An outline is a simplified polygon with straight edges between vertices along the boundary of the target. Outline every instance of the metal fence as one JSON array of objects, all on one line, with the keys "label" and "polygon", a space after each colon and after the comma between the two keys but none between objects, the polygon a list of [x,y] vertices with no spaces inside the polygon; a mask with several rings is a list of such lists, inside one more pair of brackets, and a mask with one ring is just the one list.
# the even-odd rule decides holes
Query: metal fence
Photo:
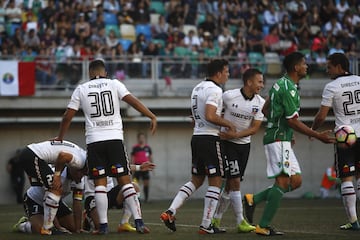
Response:
[{"label": "metal fence", "polygon": [[[127,56],[123,57],[111,58],[104,57],[109,78],[115,78],[125,83],[128,88],[138,96],[143,97],[184,96],[188,96],[193,86],[200,80],[206,76],[206,65],[210,59],[201,57],[138,57]],[[34,60],[36,63],[36,96],[54,96],[69,95],[78,84],[89,79],[88,72],[88,66],[91,59],[87,59],[71,58],[60,60],[53,57],[38,57]],[[227,89],[237,87],[242,84],[241,78],[244,71],[250,67],[254,67],[264,72],[267,87],[273,80],[281,76],[283,72],[281,61],[283,60],[277,55],[268,54],[264,55],[251,53],[233,58],[229,58],[230,79],[224,88]],[[309,65],[308,75],[302,84],[309,87],[307,93],[309,96],[319,94],[323,87],[323,82],[328,79],[325,68],[325,63],[321,64],[315,62],[312,58],[307,56],[308,65]],[[359,74],[359,59],[350,59],[351,71],[355,74]]]}]

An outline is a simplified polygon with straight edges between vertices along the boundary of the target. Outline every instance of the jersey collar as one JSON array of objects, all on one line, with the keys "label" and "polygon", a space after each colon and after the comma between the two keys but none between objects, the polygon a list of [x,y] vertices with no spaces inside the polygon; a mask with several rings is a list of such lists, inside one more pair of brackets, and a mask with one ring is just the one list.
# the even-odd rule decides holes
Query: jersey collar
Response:
[{"label": "jersey collar", "polygon": [[248,97],[244,92],[243,88],[241,88],[240,91],[245,100],[249,100],[250,101],[254,98],[255,94],[251,97]]},{"label": "jersey collar", "polygon": [[341,74],[339,75],[334,78],[334,80],[341,77],[344,77],[354,75],[352,74],[347,72],[343,74]]},{"label": "jersey collar", "polygon": [[212,82],[219,87],[222,87],[220,85],[213,80],[211,79],[206,78],[205,81],[209,81]]}]

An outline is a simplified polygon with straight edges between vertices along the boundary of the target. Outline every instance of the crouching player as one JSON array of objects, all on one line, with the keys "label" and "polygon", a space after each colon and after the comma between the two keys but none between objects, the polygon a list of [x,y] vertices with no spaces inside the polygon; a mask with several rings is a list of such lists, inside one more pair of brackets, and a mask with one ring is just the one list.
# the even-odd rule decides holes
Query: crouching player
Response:
[{"label": "crouching player", "polygon": [[[124,204],[123,195],[118,194],[121,190],[122,186],[118,185],[114,187],[113,178],[107,176],[107,187],[108,205],[108,209],[114,208],[119,209],[123,209],[123,214],[118,226],[117,232],[136,232],[136,228],[132,226],[129,222],[131,216],[132,216],[130,208]],[[99,230],[99,219],[96,208],[95,199],[95,188],[94,181],[85,176],[85,190],[84,194],[85,200],[85,209],[83,223],[83,230],[87,232],[92,231],[93,234],[97,234]],[[151,162],[145,162],[140,165],[130,165],[132,171],[150,171],[155,168],[155,164]],[[133,182],[132,183],[138,195],[138,197],[140,193],[140,189],[137,183]]]},{"label": "crouching player", "polygon": [[[54,222],[55,228],[52,229],[52,234],[59,234],[76,232],[80,232],[81,226],[82,200],[83,190],[84,186],[83,175],[85,171],[71,169],[65,167],[64,171],[61,173],[62,197],[59,202],[58,210]],[[40,233],[44,222],[44,209],[43,204],[45,193],[45,189],[40,186],[31,186],[26,192],[24,196],[24,204],[25,216],[21,217],[19,221],[13,227],[13,231],[27,233]],[[72,193],[72,210],[63,200],[63,198],[67,196]]]}]

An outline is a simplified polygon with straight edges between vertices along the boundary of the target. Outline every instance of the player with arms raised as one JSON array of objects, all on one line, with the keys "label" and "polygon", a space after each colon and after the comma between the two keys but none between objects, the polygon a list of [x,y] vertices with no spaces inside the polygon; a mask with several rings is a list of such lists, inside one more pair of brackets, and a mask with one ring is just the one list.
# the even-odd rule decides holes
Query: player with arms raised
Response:
[{"label": "player with arms raised", "polygon": [[[319,128],[325,120],[332,107],[335,117],[335,122],[336,128],[342,125],[349,125],[353,127],[357,136],[360,136],[360,77],[349,73],[349,61],[345,55],[341,53],[334,53],[327,58],[327,71],[332,81],[326,85],[323,91],[321,105],[312,125],[313,130]],[[338,176],[341,180],[341,193],[345,210],[349,219],[349,223],[339,226],[343,230],[360,230],[360,226],[358,221],[356,207],[356,190],[360,199],[360,139],[358,138],[356,143],[350,148],[335,147],[335,168]],[[353,183],[354,175],[356,179],[356,189]]]}]

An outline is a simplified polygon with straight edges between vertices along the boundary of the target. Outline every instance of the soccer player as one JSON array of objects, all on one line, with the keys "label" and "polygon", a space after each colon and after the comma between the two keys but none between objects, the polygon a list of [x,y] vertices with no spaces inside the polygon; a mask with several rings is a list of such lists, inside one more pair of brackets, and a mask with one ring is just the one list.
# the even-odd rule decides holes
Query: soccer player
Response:
[{"label": "soccer player", "polygon": [[[137,230],[129,222],[129,220],[132,215],[130,210],[128,206],[124,204],[122,194],[118,194],[121,190],[121,186],[117,185],[114,187],[113,178],[107,176],[107,188],[108,204],[108,208],[112,208],[123,209],[123,215],[118,226],[117,230],[119,233],[124,232],[134,232]],[[83,227],[84,230],[89,231],[93,228],[95,232],[99,230],[99,218],[96,210],[96,206],[94,197],[95,193],[95,188],[94,181],[85,176],[85,190],[84,194],[85,198],[85,217]],[[155,168],[155,164],[151,162],[145,162],[140,165],[130,165],[132,171],[138,170],[139,171],[151,171]],[[140,194],[140,188],[134,181],[132,183],[137,193],[138,198]]]},{"label": "soccer player", "polygon": [[[152,150],[150,146],[146,143],[146,137],[144,133],[140,132],[137,136],[137,144],[135,144],[132,148],[131,156],[132,164],[140,165],[145,162],[152,162]],[[150,172],[148,171],[135,171],[133,175],[133,180],[136,181],[143,181],[143,189],[145,197],[145,202],[149,201],[148,200],[149,194]]]},{"label": "soccer player", "polygon": [[89,170],[88,175],[95,182],[95,201],[100,223],[99,234],[108,234],[108,219],[107,215],[108,205],[107,193],[106,189],[107,183],[107,176],[116,177],[118,183],[122,188],[119,194],[123,194],[125,203],[129,206],[134,217],[137,232],[142,233],[149,233],[149,229],[143,223],[140,204],[130,178],[130,169],[128,157],[123,142],[123,128],[122,119],[120,113],[120,102],[124,101],[151,120],[150,128],[153,135],[156,132],[157,122],[156,116],[139,100],[128,91],[124,84],[115,79],[110,79],[106,77],[106,72],[104,60],[97,59],[89,63],[89,71],[90,81],[80,84],[74,91],[71,98],[62,120],[57,140],[62,140],[69,127],[71,122],[77,111],[81,108],[85,116],[85,122],[88,166]]},{"label": "soccer player", "polygon": [[[39,232],[44,235],[52,235],[53,222],[58,210],[62,193],[64,190],[61,181],[61,175],[66,165],[72,176],[83,175],[86,170],[85,164],[86,158],[86,154],[85,150],[73,143],[68,141],[45,141],[43,142],[30,144],[20,153],[20,162],[29,178],[31,186],[40,186],[44,188],[43,213],[43,225]],[[55,166],[55,173],[49,165],[52,164]]]},{"label": "soccer player", "polygon": [[191,180],[182,186],[173,200],[168,210],[162,213],[160,217],[166,226],[172,231],[176,231],[175,220],[175,215],[177,210],[184,202],[188,198],[203,184],[206,176],[208,177],[208,187],[204,201],[204,209],[202,221],[199,230],[199,234],[211,234],[224,232],[211,224],[212,219],[219,199],[221,182],[224,171],[223,167],[225,163],[223,154],[222,145],[219,136],[220,127],[224,127],[229,128],[229,131],[235,131],[235,125],[228,120],[222,118],[221,114],[223,106],[221,84],[223,84],[228,80],[229,74],[228,62],[223,59],[215,59],[208,62],[207,73],[208,78],[195,86],[191,95],[191,103],[192,117],[194,120],[194,129],[191,141],[192,161],[192,175]]},{"label": "soccer player", "polygon": [[221,196],[213,221],[213,225],[220,227],[220,222],[223,214],[226,210],[230,202],[235,213],[238,232],[250,232],[256,229],[244,219],[243,214],[242,198],[240,188],[240,182],[243,178],[247,164],[250,151],[250,147],[251,135],[255,134],[259,129],[261,125],[264,116],[262,110],[265,100],[259,94],[264,85],[263,74],[258,69],[250,68],[244,72],[243,77],[244,87],[226,91],[223,95],[224,107],[224,118],[235,124],[236,128],[236,132],[227,133],[226,129],[222,129],[220,136],[224,140],[224,146],[228,167],[228,171],[226,175],[226,184]]},{"label": "soccer player", "polygon": [[[335,117],[335,123],[336,127],[343,125],[349,125],[353,127],[357,136],[360,136],[360,116],[359,112],[360,94],[360,77],[349,73],[349,61],[344,53],[335,53],[327,57],[327,72],[333,81],[327,84],[323,91],[321,105],[315,117],[312,128],[317,130],[323,123],[332,107]],[[340,226],[340,229],[347,230],[360,230],[359,222],[357,217],[356,204],[356,191],[360,199],[360,139],[358,138],[356,143],[350,148],[345,148],[335,147],[335,168],[338,176],[341,180],[341,193],[344,207],[348,217],[349,223]],[[354,177],[356,181],[356,188],[353,183]]]},{"label": "soccer player", "polygon": [[293,137],[293,129],[308,136],[316,138],[325,143],[332,143],[336,140],[328,135],[329,131],[319,132],[313,130],[299,120],[300,100],[297,85],[301,79],[306,76],[308,67],[303,54],[299,52],[293,52],[285,57],[283,64],[286,71],[285,75],[275,82],[269,91],[269,95],[264,105],[263,112],[267,118],[267,126],[263,140],[267,162],[267,177],[275,180],[274,184],[270,187],[256,194],[245,194],[244,199],[245,215],[251,224],[253,221],[253,212],[255,205],[266,200],[264,211],[259,223],[254,231],[258,234],[268,236],[285,234],[276,230],[269,225],[275,215],[284,194],[300,187],[302,181],[300,166],[294,153],[291,144]]},{"label": "soccer player", "polygon": [[[79,233],[81,226],[82,198],[84,186],[83,175],[87,171],[74,171],[67,167],[66,166],[60,177],[61,179],[62,190],[61,199],[59,200],[58,207],[54,221],[55,228],[52,228],[52,234],[75,233]],[[43,200],[46,192],[42,186],[31,186],[26,192],[24,198],[24,205],[25,215],[13,227],[13,231],[16,231],[26,233],[42,233],[42,228],[44,221],[44,206]],[[72,208],[68,207],[63,201],[62,199],[72,193],[73,198],[72,201]]]}]

